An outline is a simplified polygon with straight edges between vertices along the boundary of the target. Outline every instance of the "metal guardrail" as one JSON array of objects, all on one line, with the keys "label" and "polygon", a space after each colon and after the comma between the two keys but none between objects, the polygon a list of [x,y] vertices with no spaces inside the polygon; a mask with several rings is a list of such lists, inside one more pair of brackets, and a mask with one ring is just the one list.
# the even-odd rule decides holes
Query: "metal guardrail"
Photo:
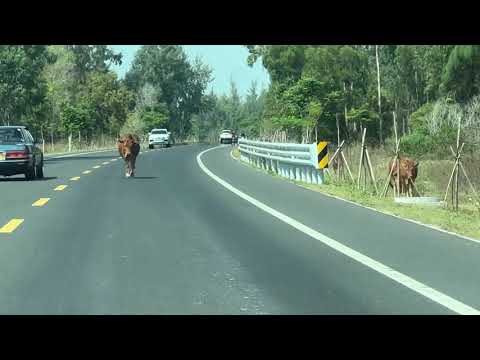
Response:
[{"label": "metal guardrail", "polygon": [[272,171],[280,176],[293,180],[316,184],[322,184],[324,180],[324,176],[323,169],[319,169],[318,163],[317,144],[270,143],[270,142],[255,141],[243,139],[239,139],[240,160],[267,171]]}]

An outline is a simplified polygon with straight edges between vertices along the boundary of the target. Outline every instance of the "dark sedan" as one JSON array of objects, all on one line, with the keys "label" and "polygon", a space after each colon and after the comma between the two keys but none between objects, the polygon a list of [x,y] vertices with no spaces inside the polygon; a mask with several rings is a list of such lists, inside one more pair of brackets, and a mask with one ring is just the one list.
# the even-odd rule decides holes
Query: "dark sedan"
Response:
[{"label": "dark sedan", "polygon": [[0,126],[0,176],[11,176],[20,174],[24,174],[27,180],[32,180],[38,178],[43,178],[43,153],[34,140],[27,128],[23,126]]}]

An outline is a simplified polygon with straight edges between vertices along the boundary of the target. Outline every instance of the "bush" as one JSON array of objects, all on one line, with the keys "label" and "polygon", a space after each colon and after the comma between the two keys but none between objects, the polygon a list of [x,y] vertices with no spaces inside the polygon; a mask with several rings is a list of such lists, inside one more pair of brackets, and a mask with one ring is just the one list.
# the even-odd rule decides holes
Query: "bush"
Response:
[{"label": "bush", "polygon": [[147,130],[146,125],[140,115],[136,112],[133,112],[128,114],[127,119],[125,123],[120,132],[122,136],[128,133],[138,134],[136,135],[140,136],[143,136]]},{"label": "bush", "polygon": [[457,108],[449,103],[447,99],[444,99],[435,103],[427,103],[421,107],[410,116],[411,133],[401,139],[401,149],[403,153],[416,158],[429,156],[433,158],[440,159],[450,158],[451,154],[449,148],[450,145],[454,145],[456,140],[456,134],[455,119]]},{"label": "bush", "polygon": [[436,146],[435,139],[431,136],[423,132],[415,132],[405,136],[401,140],[401,152],[416,158],[426,154],[431,153]]},{"label": "bush", "polygon": [[423,157],[429,155],[438,159],[444,159],[451,158],[451,153],[449,149],[450,145],[454,146],[456,139],[456,133],[455,129],[444,127],[434,136],[429,134],[425,131],[417,131],[405,136],[401,140],[401,152],[416,158]]},{"label": "bush", "polygon": [[414,132],[422,131],[426,131],[427,127],[427,121],[426,117],[432,112],[433,108],[433,103],[427,103],[419,108],[419,109],[410,115],[410,121],[409,121],[411,129]]},{"label": "bush", "polygon": [[147,111],[143,110],[145,111],[141,111],[139,115],[145,125],[149,131],[154,128],[162,128],[167,126],[168,124],[168,113],[153,110]]}]

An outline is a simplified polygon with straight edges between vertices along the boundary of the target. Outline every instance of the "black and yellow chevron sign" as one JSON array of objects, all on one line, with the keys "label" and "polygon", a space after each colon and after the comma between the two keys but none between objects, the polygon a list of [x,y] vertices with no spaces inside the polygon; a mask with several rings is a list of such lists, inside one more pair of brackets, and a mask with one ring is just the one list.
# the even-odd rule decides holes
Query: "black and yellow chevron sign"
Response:
[{"label": "black and yellow chevron sign", "polygon": [[319,169],[329,168],[328,167],[328,147],[327,149],[328,142],[324,141],[322,141],[317,143],[317,151],[318,165]]}]

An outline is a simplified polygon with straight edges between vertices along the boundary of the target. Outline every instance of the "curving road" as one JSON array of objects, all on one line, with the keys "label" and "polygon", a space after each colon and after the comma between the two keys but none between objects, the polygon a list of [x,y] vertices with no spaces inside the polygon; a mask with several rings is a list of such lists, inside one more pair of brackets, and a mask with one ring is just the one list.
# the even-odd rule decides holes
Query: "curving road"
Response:
[{"label": "curving road", "polygon": [[[212,148],[205,145],[190,145],[142,152],[137,163],[137,178],[123,178],[123,163],[114,151],[50,159],[45,164],[45,181],[25,182],[22,178],[0,179],[0,245],[0,314],[470,314],[480,309],[480,244],[372,211],[307,190],[282,179],[272,177],[237,162],[230,157],[230,146]],[[21,223],[9,223],[13,219],[21,219]],[[62,185],[68,185],[61,190],[53,190]]]}]

